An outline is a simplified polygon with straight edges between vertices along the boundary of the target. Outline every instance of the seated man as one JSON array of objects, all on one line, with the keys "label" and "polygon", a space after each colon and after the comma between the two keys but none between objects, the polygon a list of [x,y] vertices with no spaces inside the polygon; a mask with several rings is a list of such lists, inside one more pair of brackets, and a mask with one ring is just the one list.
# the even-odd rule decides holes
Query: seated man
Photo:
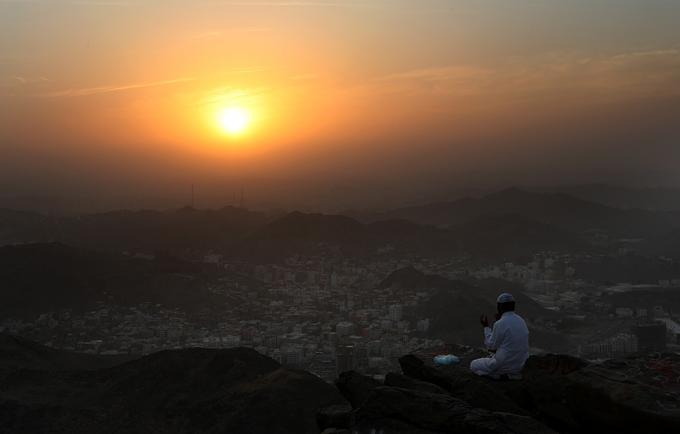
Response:
[{"label": "seated man", "polygon": [[506,376],[512,379],[521,379],[521,371],[528,357],[529,343],[529,332],[524,320],[514,312],[515,308],[515,299],[510,293],[502,293],[497,300],[497,320],[493,325],[493,329],[489,327],[489,321],[485,314],[481,316],[480,321],[484,329],[484,343],[488,349],[495,352],[494,356],[472,360],[470,368],[475,374],[492,377],[496,379]]}]

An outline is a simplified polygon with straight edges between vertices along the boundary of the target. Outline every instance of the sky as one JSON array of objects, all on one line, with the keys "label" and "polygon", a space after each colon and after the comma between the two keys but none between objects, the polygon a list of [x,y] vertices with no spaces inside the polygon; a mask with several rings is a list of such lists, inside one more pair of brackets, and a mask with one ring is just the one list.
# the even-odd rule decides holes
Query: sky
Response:
[{"label": "sky", "polygon": [[[394,206],[446,199],[463,190],[502,188],[511,185],[552,185],[603,182],[631,185],[680,186],[676,169],[680,154],[680,3],[673,0],[420,0],[240,1],[213,0],[0,0],[0,197],[60,198],[103,207],[153,207],[185,204],[193,183],[198,206],[213,207],[232,202],[243,189],[251,206],[329,210]],[[225,130],[221,113],[235,108],[247,114],[247,127],[236,135]]]}]

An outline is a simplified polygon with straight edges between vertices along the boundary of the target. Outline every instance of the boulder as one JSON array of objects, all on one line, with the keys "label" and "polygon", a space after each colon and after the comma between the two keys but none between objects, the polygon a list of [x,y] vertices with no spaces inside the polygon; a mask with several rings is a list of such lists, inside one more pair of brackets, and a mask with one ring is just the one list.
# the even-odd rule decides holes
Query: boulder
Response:
[{"label": "boulder", "polygon": [[549,354],[529,357],[523,372],[523,381],[498,381],[474,375],[464,366],[459,366],[435,368],[413,356],[405,356],[399,360],[404,374],[417,380],[429,382],[472,406],[498,413],[510,413],[512,417],[529,416],[542,422],[560,432],[574,433],[587,431],[631,433],[638,432],[675,432],[680,430],[680,355],[639,356],[601,363],[590,363],[571,356]]},{"label": "boulder", "polygon": [[320,409],[317,413],[316,420],[320,429],[324,430],[330,428],[337,428],[348,429],[355,425],[355,418],[351,406],[346,404],[336,404]]},{"label": "boulder", "polygon": [[[427,432],[503,433],[555,433],[541,423],[526,416],[492,412],[482,409],[475,409],[464,401],[447,394],[433,393],[410,389],[383,386],[376,387],[356,413],[358,425],[362,427],[372,427],[378,431],[403,432],[413,432],[413,428]],[[395,421],[411,427],[409,430],[399,431],[395,429]]]},{"label": "boulder", "polygon": [[415,390],[432,393],[447,394],[447,391],[441,387],[429,382],[419,380],[397,373],[388,373],[385,378],[384,383],[387,386],[398,387]]},{"label": "boulder", "polygon": [[341,373],[335,383],[336,386],[340,392],[351,405],[354,409],[360,407],[367,398],[372,390],[382,384],[381,382],[370,377],[361,374],[355,371],[347,371]]}]

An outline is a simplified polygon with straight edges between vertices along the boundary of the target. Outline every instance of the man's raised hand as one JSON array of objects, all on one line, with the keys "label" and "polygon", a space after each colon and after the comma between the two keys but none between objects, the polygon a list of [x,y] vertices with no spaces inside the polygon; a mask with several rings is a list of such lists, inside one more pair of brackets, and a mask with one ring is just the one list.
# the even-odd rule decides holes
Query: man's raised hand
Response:
[{"label": "man's raised hand", "polygon": [[489,327],[489,321],[487,315],[481,315],[480,318],[480,322],[483,327]]}]

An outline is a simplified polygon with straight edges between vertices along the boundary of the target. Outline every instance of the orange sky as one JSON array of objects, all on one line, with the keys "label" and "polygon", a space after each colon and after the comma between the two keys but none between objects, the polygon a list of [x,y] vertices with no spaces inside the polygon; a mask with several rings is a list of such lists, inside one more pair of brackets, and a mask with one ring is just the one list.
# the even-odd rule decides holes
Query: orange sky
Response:
[{"label": "orange sky", "polygon": [[[456,1],[318,1],[122,0],[118,1],[0,0],[0,97],[4,105],[0,121],[0,143],[6,151],[4,181],[24,184],[28,193],[39,193],[75,172],[113,190],[131,181],[149,177],[149,191],[169,183],[184,183],[191,179],[214,183],[226,172],[242,178],[351,179],[388,184],[401,171],[411,175],[466,171],[473,164],[488,172],[523,173],[555,164],[555,155],[571,157],[576,179],[588,170],[629,170],[629,156],[644,148],[662,156],[679,137],[667,116],[680,108],[680,3],[669,1],[580,1]],[[235,138],[218,129],[217,112],[231,105],[246,108],[253,117],[247,132]],[[586,156],[598,157],[617,151],[609,163],[593,164]],[[625,129],[632,118],[643,127]],[[665,170],[656,160],[647,162],[654,169]]]}]

